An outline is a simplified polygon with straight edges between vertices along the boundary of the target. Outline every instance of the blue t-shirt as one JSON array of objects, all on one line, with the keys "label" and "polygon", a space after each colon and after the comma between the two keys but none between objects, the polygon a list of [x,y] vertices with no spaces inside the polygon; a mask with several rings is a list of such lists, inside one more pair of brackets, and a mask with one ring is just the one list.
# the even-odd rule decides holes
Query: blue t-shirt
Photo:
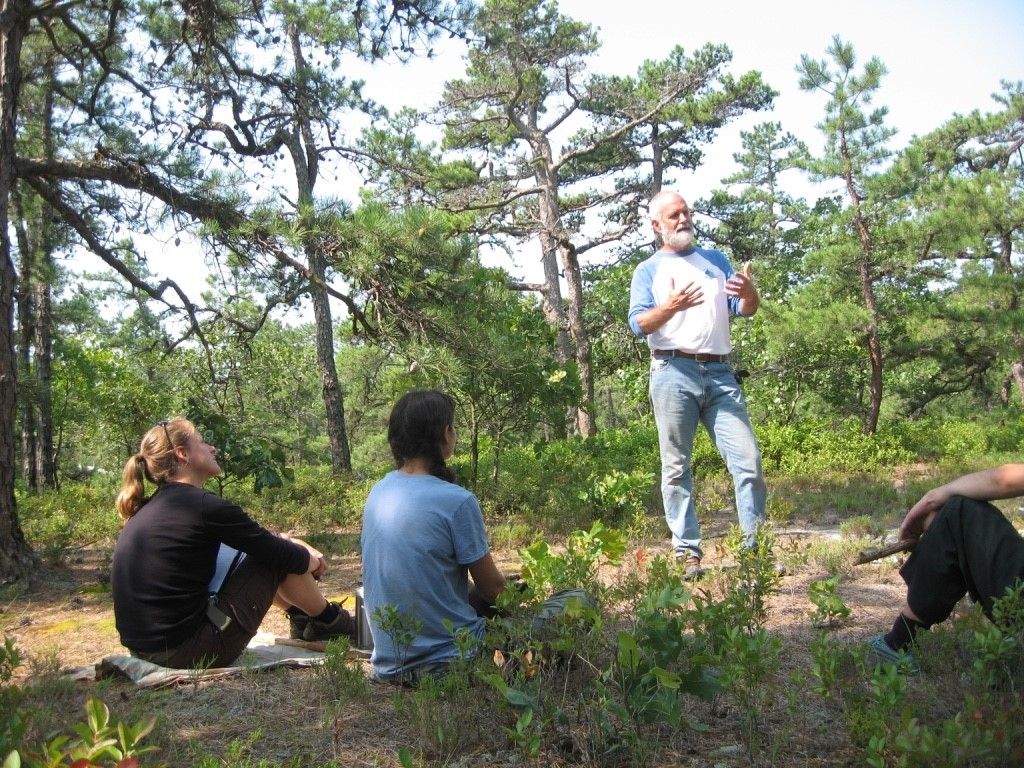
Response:
[{"label": "blue t-shirt", "polygon": [[[375,674],[386,678],[428,663],[446,661],[459,657],[452,634],[444,625],[447,619],[454,629],[465,628],[478,638],[483,638],[484,624],[468,601],[468,565],[484,557],[489,551],[482,514],[476,497],[464,488],[430,475],[409,475],[397,470],[390,472],[372,488],[365,506],[361,539],[364,597],[374,643],[371,661]],[[382,629],[378,611],[392,605],[405,626],[415,624],[418,628],[409,645],[395,644],[396,632]]]}]

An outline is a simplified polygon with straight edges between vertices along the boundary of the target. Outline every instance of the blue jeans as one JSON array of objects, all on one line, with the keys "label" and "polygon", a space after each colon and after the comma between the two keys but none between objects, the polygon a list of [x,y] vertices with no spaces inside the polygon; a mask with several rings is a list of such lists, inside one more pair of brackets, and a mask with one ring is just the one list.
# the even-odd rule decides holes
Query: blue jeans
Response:
[{"label": "blue jeans", "polygon": [[704,424],[733,478],[738,518],[748,546],[753,544],[757,528],[764,519],[767,491],[762,469],[760,449],[750,423],[742,390],[729,363],[703,363],[683,358],[654,357],[651,361],[649,390],[658,431],[662,469],[662,493],[666,519],[676,555],[702,555],[700,530],[692,494],[692,474],[691,455],[698,421]]}]

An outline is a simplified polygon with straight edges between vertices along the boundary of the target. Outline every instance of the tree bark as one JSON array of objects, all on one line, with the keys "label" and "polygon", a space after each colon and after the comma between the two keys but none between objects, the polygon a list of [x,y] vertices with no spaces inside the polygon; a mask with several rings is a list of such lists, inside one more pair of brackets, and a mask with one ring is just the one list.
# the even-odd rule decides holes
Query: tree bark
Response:
[{"label": "tree bark", "polygon": [[862,299],[869,315],[868,326],[866,330],[870,365],[869,407],[864,424],[864,433],[873,435],[877,429],[883,393],[883,358],[879,333],[879,313],[874,292],[874,279],[871,271],[873,260],[871,236],[863,215],[862,202],[853,178],[852,167],[845,134],[840,133],[840,152],[846,167],[844,178],[849,196],[854,207],[855,223],[861,248],[861,255],[858,273]]},{"label": "tree bark", "polygon": [[[52,286],[54,279],[53,253],[55,246],[53,216],[50,207],[41,200],[38,221],[38,255],[34,260],[37,270],[33,283],[34,335],[37,430],[36,428],[36,464],[38,479],[46,488],[57,489],[57,484],[52,405],[52,343],[53,333]],[[47,161],[54,160],[53,125],[54,99],[54,74],[52,60],[48,66],[43,108],[42,135],[44,156]]]},{"label": "tree bark", "polygon": [[594,388],[591,345],[584,321],[584,296],[581,269],[575,249],[570,242],[565,242],[560,249],[568,288],[568,309],[567,313],[570,333],[575,347],[575,358],[577,363],[582,391],[582,403],[576,413],[576,427],[579,434],[585,436],[593,436],[597,430],[592,415],[594,411]]},{"label": "tree bark", "polygon": [[312,278],[309,289],[314,315],[317,364],[325,407],[332,468],[336,472],[351,471],[351,456],[347,438],[343,397],[335,362],[333,324],[329,298],[324,287],[326,283],[326,263],[318,245],[314,215],[314,190],[318,177],[318,154],[306,97],[307,84],[303,79],[306,66],[297,28],[290,24],[288,30],[294,62],[295,76],[298,80],[296,92],[295,111],[296,127],[287,145],[295,167],[298,196],[297,217],[310,219],[301,226],[304,251]]},{"label": "tree bark", "polygon": [[[57,489],[57,482],[52,405],[52,295],[49,277],[43,277],[32,287],[35,294],[34,308],[36,313],[35,332],[35,376],[37,388],[36,418],[36,469],[39,483],[47,488]],[[46,265],[51,268],[50,253],[43,253]]]},{"label": "tree bark", "polygon": [[20,443],[22,462],[22,477],[28,489],[35,492],[38,488],[36,422],[36,400],[33,386],[32,359],[31,351],[34,334],[35,311],[32,305],[34,294],[32,288],[35,272],[34,262],[35,250],[31,245],[29,233],[25,224],[25,215],[16,186],[11,192],[10,200],[16,216],[14,228],[18,243],[18,250],[21,258],[19,286],[16,292],[17,312],[17,348],[19,379],[18,396],[21,413]]},{"label": "tree bark", "polygon": [[0,0],[0,585],[26,577],[38,564],[38,560],[27,543],[18,520],[14,491],[15,466],[16,382],[16,359],[13,342],[14,293],[17,277],[12,259],[9,232],[9,200],[15,177],[15,163],[16,117],[21,80],[20,55],[31,12],[30,3],[25,0]]},{"label": "tree bark", "polygon": [[[592,417],[594,406],[594,391],[590,342],[583,320],[584,299],[580,266],[575,249],[562,229],[560,208],[558,201],[558,182],[551,148],[546,136],[540,134],[531,142],[535,156],[535,175],[540,191],[538,200],[545,281],[544,299],[546,306],[551,306],[556,320],[557,346],[556,350],[559,362],[564,363],[571,359],[575,360],[582,389],[582,404],[570,414],[580,435],[589,436],[596,434]],[[568,292],[568,307],[564,306],[561,300],[560,276],[556,260],[560,256]]]},{"label": "tree bark", "polygon": [[[316,283],[310,283],[310,292],[314,313],[317,365],[320,378],[322,396],[325,404],[332,467],[333,471],[351,471],[351,457],[347,439],[343,398],[336,368],[334,353],[334,342],[331,310],[326,292]],[[307,247],[306,252],[310,269],[322,281],[325,276],[325,263],[315,246]]]},{"label": "tree bark", "polygon": [[[1008,403],[1009,397],[1010,381],[1016,383],[1021,403],[1024,406],[1024,335],[1019,328],[1011,328],[1010,336],[1014,349],[1019,357],[1011,363],[1009,372],[1004,385],[1003,403]],[[1013,269],[1013,244],[1014,240],[1012,231],[1004,231],[999,234],[999,248],[994,268],[997,274],[1012,275]],[[1014,282],[1008,309],[1011,313],[1019,310],[1021,303],[1021,292],[1017,283]]]}]

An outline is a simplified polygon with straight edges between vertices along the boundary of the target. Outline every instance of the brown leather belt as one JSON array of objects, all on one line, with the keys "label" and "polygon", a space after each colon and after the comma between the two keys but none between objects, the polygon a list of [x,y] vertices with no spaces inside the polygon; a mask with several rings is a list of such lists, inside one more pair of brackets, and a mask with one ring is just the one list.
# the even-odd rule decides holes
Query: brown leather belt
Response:
[{"label": "brown leather belt", "polygon": [[690,353],[678,350],[668,350],[656,349],[652,351],[652,355],[656,357],[665,357],[682,358],[692,360],[699,362],[713,362],[720,363],[729,361],[729,355],[712,354],[706,353]]}]

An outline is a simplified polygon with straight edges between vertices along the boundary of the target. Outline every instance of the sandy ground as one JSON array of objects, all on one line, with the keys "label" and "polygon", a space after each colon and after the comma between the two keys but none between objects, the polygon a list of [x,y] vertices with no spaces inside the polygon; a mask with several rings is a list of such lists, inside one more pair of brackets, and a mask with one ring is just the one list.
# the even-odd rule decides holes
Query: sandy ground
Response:
[{"label": "sandy ground", "polygon": [[[398,765],[398,749],[417,740],[406,721],[395,716],[395,691],[373,686],[367,699],[326,704],[315,692],[315,672],[302,670],[249,676],[242,681],[206,686],[186,686],[167,692],[139,692],[126,683],[82,683],[58,696],[53,706],[70,707],[69,723],[80,722],[73,714],[86,694],[94,691],[132,715],[152,709],[173,721],[174,737],[165,737],[158,762],[170,758],[167,743],[198,741],[213,752],[233,739],[244,739],[259,730],[253,754],[277,764],[295,759],[296,749],[308,755],[309,762],[334,759],[345,765]],[[24,659],[14,681],[22,685],[58,670],[93,664],[108,654],[123,653],[114,625],[109,585],[109,548],[90,548],[73,553],[63,564],[44,567],[28,585],[7,586],[0,599],[0,629],[18,645]],[[756,764],[843,765],[861,763],[863,757],[851,747],[836,715],[818,701],[805,701],[777,707],[758,722],[772,753],[763,752]],[[777,544],[784,559],[795,561],[771,598],[767,627],[783,639],[781,680],[809,668],[809,645],[815,631],[809,622],[808,584],[829,574],[811,561],[798,562],[810,542],[836,538],[833,530],[780,536]],[[852,611],[851,619],[833,632],[840,641],[852,644],[888,628],[903,596],[902,585],[893,560],[845,570],[838,592]],[[707,731],[682,734],[669,739],[673,765],[752,765],[739,734],[742,727],[737,712],[720,703],[695,702],[692,715]],[[357,555],[332,556],[323,584],[327,596],[349,595],[359,580],[360,564]],[[495,765],[507,759],[476,744],[467,754],[426,757],[427,764],[462,765]],[[287,637],[287,623],[282,612],[272,608],[261,629]],[[705,566],[729,566],[711,528]],[[495,556],[502,571],[520,570],[515,552],[496,551]],[[669,551],[667,537],[652,540],[644,548],[646,556]],[[618,575],[615,569],[605,569],[601,576],[612,582]],[[585,754],[563,762],[587,764]]]}]

